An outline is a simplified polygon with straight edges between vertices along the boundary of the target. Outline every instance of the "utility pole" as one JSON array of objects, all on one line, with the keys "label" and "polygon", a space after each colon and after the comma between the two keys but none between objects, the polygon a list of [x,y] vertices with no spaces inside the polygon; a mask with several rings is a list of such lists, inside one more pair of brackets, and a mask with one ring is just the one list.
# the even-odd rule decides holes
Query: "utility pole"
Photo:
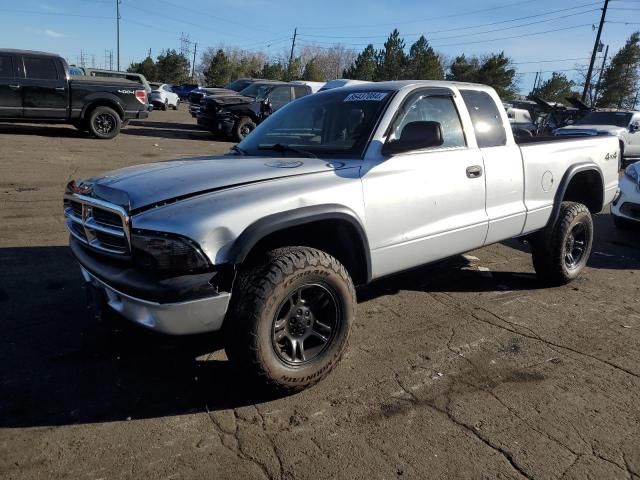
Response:
[{"label": "utility pole", "polygon": [[120,71],[120,18],[121,20],[119,5],[120,7],[121,0],[116,0],[116,19],[117,41],[117,70]]},{"label": "utility pole", "polygon": [[148,58],[151,58],[152,50],[150,47],[148,53]]},{"label": "utility pole", "polygon": [[289,63],[289,67],[290,69],[293,59],[294,51],[297,34],[297,28],[298,27],[294,28],[294,34],[293,36],[291,49]]},{"label": "utility pole", "polygon": [[609,45],[607,45],[606,48],[605,53],[602,64],[595,90],[593,101],[593,104],[595,104],[597,100],[600,91],[602,78],[605,70],[607,58],[608,58]]},{"label": "utility pole", "polygon": [[535,94],[537,84],[539,73],[540,72],[536,72],[536,74],[532,91],[532,94]]},{"label": "utility pole", "polygon": [[582,96],[582,101],[585,102],[588,93],[591,85],[591,79],[596,58],[598,50],[600,45],[600,41],[603,28],[605,21],[609,0],[605,0],[604,5],[602,10],[602,14],[597,34],[589,67]]},{"label": "utility pole", "polygon": [[192,66],[192,73],[191,78],[192,76],[192,81],[195,82],[195,70],[196,58],[197,46],[197,42],[195,42],[194,47],[193,59]]}]

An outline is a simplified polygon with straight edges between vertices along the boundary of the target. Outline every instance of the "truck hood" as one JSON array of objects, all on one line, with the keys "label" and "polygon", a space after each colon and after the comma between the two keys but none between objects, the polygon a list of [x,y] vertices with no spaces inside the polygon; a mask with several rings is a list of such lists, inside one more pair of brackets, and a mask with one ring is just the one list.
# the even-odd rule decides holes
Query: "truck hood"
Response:
[{"label": "truck hood", "polygon": [[612,125],[574,125],[563,127],[557,130],[556,133],[562,135],[601,135],[606,134],[613,135],[617,135],[626,129],[625,128]]},{"label": "truck hood", "polygon": [[207,97],[207,101],[213,102],[221,106],[227,106],[243,104],[249,104],[254,102],[257,100],[253,97],[251,97],[240,95],[215,95],[213,96]]},{"label": "truck hood", "polygon": [[342,162],[330,162],[325,160],[312,158],[297,158],[229,156],[227,157],[198,157],[180,160],[139,165],[116,170],[97,177],[70,184],[70,191],[84,194],[119,205],[134,214],[138,210],[174,202],[198,195],[260,182],[275,181],[279,179],[359,167]]}]

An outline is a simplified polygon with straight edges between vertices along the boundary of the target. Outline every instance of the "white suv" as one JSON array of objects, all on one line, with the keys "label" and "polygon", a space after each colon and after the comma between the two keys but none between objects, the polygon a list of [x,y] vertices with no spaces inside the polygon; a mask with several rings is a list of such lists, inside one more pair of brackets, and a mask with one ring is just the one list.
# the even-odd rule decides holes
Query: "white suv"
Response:
[{"label": "white suv", "polygon": [[166,111],[169,106],[176,110],[180,101],[179,96],[173,92],[170,86],[166,84],[150,83],[152,90],[151,94],[149,96],[149,100],[154,106],[154,108],[158,108]]}]

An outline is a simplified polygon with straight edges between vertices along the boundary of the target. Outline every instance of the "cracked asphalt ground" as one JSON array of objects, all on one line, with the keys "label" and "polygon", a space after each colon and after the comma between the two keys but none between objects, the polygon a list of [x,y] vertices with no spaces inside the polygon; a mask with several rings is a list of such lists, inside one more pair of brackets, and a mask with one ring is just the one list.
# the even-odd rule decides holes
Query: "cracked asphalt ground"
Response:
[{"label": "cracked asphalt ground", "polygon": [[259,398],[227,364],[217,335],[177,339],[159,336],[122,322],[110,326],[97,323],[86,308],[82,279],[67,249],[61,210],[61,193],[66,180],[136,163],[227,151],[230,144],[217,143],[205,132],[199,132],[183,109],[177,112],[153,112],[148,123],[135,122],[113,141],[92,140],[66,126],[0,126],[0,477],[7,479],[138,479],[142,478],[295,479],[499,478],[504,479],[640,479],[640,328],[638,231],[615,231],[608,214],[597,215],[595,251],[583,276],[568,287],[546,289],[536,282],[527,248],[516,241],[492,246],[359,289],[358,315],[348,351],[337,369],[318,386],[286,399]]}]

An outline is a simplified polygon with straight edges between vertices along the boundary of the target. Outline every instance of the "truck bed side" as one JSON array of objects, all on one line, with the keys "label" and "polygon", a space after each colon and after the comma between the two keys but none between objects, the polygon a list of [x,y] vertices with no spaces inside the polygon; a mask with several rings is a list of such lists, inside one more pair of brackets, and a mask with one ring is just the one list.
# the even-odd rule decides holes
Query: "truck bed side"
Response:
[{"label": "truck bed side", "polygon": [[[592,201],[586,203],[595,214],[613,200],[618,184],[618,176],[620,156],[618,138],[611,136],[573,138],[560,140],[556,137],[525,139],[518,139],[524,166],[525,190],[524,195],[527,217],[523,235],[545,227],[554,213],[554,206],[557,208],[578,175],[589,176],[591,183],[587,182],[574,183],[575,194],[581,194]],[[602,201],[599,200],[602,192]]]}]

